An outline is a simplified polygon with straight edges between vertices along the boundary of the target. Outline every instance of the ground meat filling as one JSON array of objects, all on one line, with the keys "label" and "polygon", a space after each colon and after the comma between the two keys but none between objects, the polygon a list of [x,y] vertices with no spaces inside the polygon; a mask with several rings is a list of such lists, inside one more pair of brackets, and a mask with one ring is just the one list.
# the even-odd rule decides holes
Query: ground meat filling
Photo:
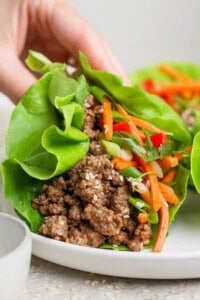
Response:
[{"label": "ground meat filling", "polygon": [[85,104],[85,118],[83,130],[89,135],[91,141],[88,155],[64,176],[54,179],[50,185],[44,185],[41,194],[32,200],[32,206],[40,212],[45,218],[39,230],[41,234],[57,240],[63,241],[83,246],[95,247],[99,247],[106,242],[117,245],[124,244],[132,251],[140,251],[144,245],[148,244],[152,236],[152,232],[149,224],[138,225],[132,218],[133,212],[133,208],[128,202],[130,191],[129,183],[114,168],[109,158],[98,140],[100,132],[97,125],[97,118],[102,112],[102,107],[96,103],[93,97],[89,95]]}]

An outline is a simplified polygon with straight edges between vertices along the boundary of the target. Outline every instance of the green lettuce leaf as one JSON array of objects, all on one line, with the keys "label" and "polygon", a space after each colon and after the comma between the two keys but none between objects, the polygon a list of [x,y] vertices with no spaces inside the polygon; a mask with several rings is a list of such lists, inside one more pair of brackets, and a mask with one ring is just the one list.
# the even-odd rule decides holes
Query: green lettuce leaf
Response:
[{"label": "green lettuce leaf", "polygon": [[26,65],[33,71],[44,74],[51,71],[55,70],[60,72],[62,73],[64,72],[66,68],[66,64],[62,63],[53,62],[46,57],[46,56],[41,53],[37,52],[38,51],[29,50],[28,56],[27,57],[25,61]]},{"label": "green lettuce leaf", "polygon": [[191,174],[193,182],[197,191],[200,193],[200,166],[199,168],[200,162],[200,130],[195,136],[193,141],[193,145],[191,155]]},{"label": "green lettuce leaf", "polygon": [[158,97],[145,92],[137,85],[133,87],[123,86],[121,79],[117,76],[106,72],[93,70],[90,66],[86,57],[80,52],[80,60],[83,71],[86,77],[91,81],[103,89],[110,94],[113,99],[117,102],[123,105],[129,113],[138,117],[142,119],[146,120],[164,130],[169,131],[173,133],[173,138],[177,140],[186,145],[191,143],[191,136],[184,123],[177,113],[172,109],[163,101]]},{"label": "green lettuce leaf", "polygon": [[[145,80],[149,78],[153,79],[157,82],[171,82],[174,80],[162,72],[160,72],[158,68],[159,64],[155,64],[132,72],[129,76],[130,79],[133,84],[139,84]],[[185,62],[166,62],[164,63],[178,70],[189,77],[193,79],[199,79],[200,77],[200,67],[199,65]]]},{"label": "green lettuce leaf", "polygon": [[180,201],[177,205],[171,206],[170,205],[169,212],[170,218],[169,222],[170,224],[174,221],[178,211],[184,202],[186,198],[187,194],[188,181],[190,176],[190,171],[181,165],[179,165],[177,171],[173,186],[174,190]]},{"label": "green lettuce leaf", "polygon": [[[83,107],[75,102],[68,101],[75,94],[74,81],[68,81],[68,89],[63,89],[59,87],[57,94],[66,97],[52,97],[51,87],[56,77],[60,78],[60,73],[47,73],[29,89],[15,109],[11,118],[6,140],[7,154],[7,159],[14,159],[21,167],[24,171],[32,177],[42,180],[48,179],[58,175],[71,168],[86,155],[89,147],[89,137],[79,129],[83,126]],[[51,98],[55,103],[54,107],[47,96],[51,93]],[[64,80],[63,85],[67,84]],[[58,94],[61,89],[62,93]],[[69,87],[71,83],[71,88]]]},{"label": "green lettuce leaf", "polygon": [[34,232],[38,232],[39,227],[42,222],[43,218],[37,210],[33,209],[31,205],[31,201],[41,189],[44,182],[33,178],[27,175],[20,166],[15,160],[10,159],[3,162],[1,166],[2,175],[4,184],[4,193],[7,200],[12,206],[15,210],[18,215],[29,225],[30,229]]}]

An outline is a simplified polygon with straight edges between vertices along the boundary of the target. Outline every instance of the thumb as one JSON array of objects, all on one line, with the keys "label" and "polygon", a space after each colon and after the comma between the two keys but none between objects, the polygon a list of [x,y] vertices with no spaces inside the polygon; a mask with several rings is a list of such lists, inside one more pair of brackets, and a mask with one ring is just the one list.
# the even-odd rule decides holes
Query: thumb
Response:
[{"label": "thumb", "polygon": [[9,50],[8,50],[2,52],[1,50],[0,57],[0,67],[1,65],[0,74],[0,90],[5,94],[15,103],[17,103],[22,96],[29,87],[34,83],[36,79],[26,68],[20,60],[15,53]]}]

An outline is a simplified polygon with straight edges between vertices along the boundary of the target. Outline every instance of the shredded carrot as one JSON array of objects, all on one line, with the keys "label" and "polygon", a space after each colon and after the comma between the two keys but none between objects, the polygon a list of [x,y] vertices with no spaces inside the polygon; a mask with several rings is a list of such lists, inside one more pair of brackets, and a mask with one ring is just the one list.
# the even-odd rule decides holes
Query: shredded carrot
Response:
[{"label": "shredded carrot", "polygon": [[158,232],[155,243],[153,247],[152,252],[161,252],[162,249],[164,245],[168,230],[169,222],[169,214],[168,205],[165,200],[164,198],[162,201],[161,209],[160,207],[159,214],[160,218],[158,219],[160,220],[159,223]]},{"label": "shredded carrot", "polygon": [[[191,80],[190,78],[180,71],[168,65],[163,64],[159,66],[160,71],[168,75],[174,79],[176,79],[183,82],[186,82]],[[183,93],[183,96],[188,99],[190,99],[192,97],[191,92],[186,91],[186,92]]]},{"label": "shredded carrot", "polygon": [[153,167],[151,163],[152,162],[147,162],[147,163],[141,158],[138,157],[137,160],[138,158],[139,163],[143,168],[145,172],[149,172],[149,174],[147,174],[147,176],[149,180],[150,184],[150,188],[152,200],[152,208],[156,211],[158,211],[160,209],[161,205],[161,199],[160,190],[159,190],[157,177],[153,172]]},{"label": "shredded carrot", "polygon": [[161,160],[157,160],[157,161],[161,167],[162,168],[164,169],[176,167],[178,164],[178,158],[174,156],[166,156]]},{"label": "shredded carrot", "polygon": [[169,186],[161,182],[158,182],[158,185],[161,192],[166,201],[170,204],[171,204],[175,205],[179,203],[179,199],[175,193],[172,187]]},{"label": "shredded carrot", "polygon": [[175,79],[176,79],[180,81],[188,81],[189,79],[186,75],[170,66],[165,64],[161,64],[159,67],[159,70],[164,73]]},{"label": "shredded carrot", "polygon": [[120,157],[114,157],[116,158],[112,159],[112,161],[111,161],[115,168],[115,169],[120,170],[121,170],[128,167],[137,167],[138,165],[139,164],[135,161],[128,161]]},{"label": "shredded carrot", "polygon": [[140,192],[140,195],[144,201],[152,207],[152,198],[150,193],[147,189],[147,191]]},{"label": "shredded carrot", "polygon": [[179,153],[175,154],[175,156],[178,160],[179,161],[183,158],[184,154],[189,153],[192,151],[192,145],[188,146]]},{"label": "shredded carrot", "polygon": [[133,161],[126,161],[124,162],[119,162],[115,163],[114,167],[115,167],[116,170],[122,170],[128,167],[137,167],[137,162]]},{"label": "shredded carrot", "polygon": [[164,177],[162,181],[165,182],[172,182],[174,179],[177,171],[176,168],[174,168],[170,170]]},{"label": "shredded carrot", "polygon": [[130,117],[129,115],[121,105],[118,105],[117,110],[118,108],[118,112],[122,115],[127,118],[130,128],[131,132],[132,135],[136,137],[141,145],[142,145],[142,141],[140,133],[138,129],[134,123],[131,119],[131,115]]},{"label": "shredded carrot", "polygon": [[145,212],[140,212],[137,217],[137,219],[140,224],[144,224],[147,223],[148,219],[148,214]]},{"label": "shredded carrot", "polygon": [[183,153],[182,152],[180,153],[175,154],[175,156],[179,162],[183,157]]},{"label": "shredded carrot", "polygon": [[191,81],[183,82],[176,82],[165,84],[160,85],[155,87],[154,91],[152,92],[154,93],[161,96],[163,95],[174,94],[181,94],[185,92],[191,92],[200,94],[200,80],[189,80]]},{"label": "shredded carrot", "polygon": [[106,98],[104,99],[103,108],[103,123],[105,136],[107,140],[111,140],[113,132],[113,124],[112,109],[111,102]]},{"label": "shredded carrot", "polygon": [[111,160],[111,161],[114,166],[116,163],[122,162],[126,162],[128,161],[120,157],[116,157]]},{"label": "shredded carrot", "polygon": [[170,132],[164,131],[153,125],[148,122],[149,121],[142,120],[136,117],[132,116],[130,116],[131,120],[133,121],[135,125],[144,129],[146,129],[153,132],[158,133],[163,133],[165,135],[172,135],[172,133]]},{"label": "shredded carrot", "polygon": [[147,138],[146,137],[143,131],[139,129],[138,128],[138,132],[141,140],[143,141]]}]

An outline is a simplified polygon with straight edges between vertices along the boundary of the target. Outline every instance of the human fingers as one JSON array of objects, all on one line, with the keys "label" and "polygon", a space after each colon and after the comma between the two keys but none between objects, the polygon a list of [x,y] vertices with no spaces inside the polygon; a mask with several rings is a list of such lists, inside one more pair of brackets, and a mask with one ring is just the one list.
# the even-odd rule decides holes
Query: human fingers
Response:
[{"label": "human fingers", "polygon": [[54,1],[52,6],[49,6],[48,16],[49,20],[49,26],[51,27],[51,31],[54,35],[61,45],[71,52],[72,55],[77,57],[78,51],[82,51],[88,58],[92,67],[96,69],[103,70],[120,75],[126,84],[128,83],[128,79],[126,73],[123,68],[114,55],[106,42],[101,36],[101,35],[94,30],[78,13],[74,8],[64,1]]},{"label": "human fingers", "polygon": [[0,75],[0,90],[4,93],[15,103],[19,102],[18,101],[28,88],[34,83],[36,79],[25,67],[21,62],[15,53],[8,49],[7,49],[3,51],[2,50],[1,48],[0,59],[1,70]]}]

